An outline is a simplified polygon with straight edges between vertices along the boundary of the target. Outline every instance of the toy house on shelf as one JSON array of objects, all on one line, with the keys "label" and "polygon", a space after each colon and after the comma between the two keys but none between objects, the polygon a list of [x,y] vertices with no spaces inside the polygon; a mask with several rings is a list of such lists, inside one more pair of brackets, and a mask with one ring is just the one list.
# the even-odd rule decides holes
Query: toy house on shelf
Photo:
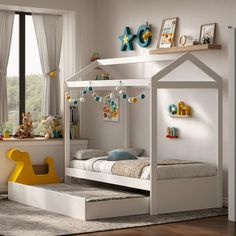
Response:
[{"label": "toy house on shelf", "polygon": [[191,115],[191,107],[187,105],[182,101],[180,101],[177,106],[174,104],[169,105],[169,110],[171,118],[172,117],[190,117]]}]

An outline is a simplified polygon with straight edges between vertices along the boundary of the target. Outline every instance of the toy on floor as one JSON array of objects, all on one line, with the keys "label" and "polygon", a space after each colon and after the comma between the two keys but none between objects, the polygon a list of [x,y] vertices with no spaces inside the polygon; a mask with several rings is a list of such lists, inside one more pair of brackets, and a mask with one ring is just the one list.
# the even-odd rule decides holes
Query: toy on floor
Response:
[{"label": "toy on floor", "polygon": [[34,137],[33,132],[33,128],[31,116],[29,111],[28,113],[22,113],[22,124],[19,126],[14,135],[15,138],[19,138],[23,139],[26,138],[32,138]]},{"label": "toy on floor", "polygon": [[15,149],[10,149],[7,153],[7,157],[11,160],[17,161],[16,162],[16,166],[9,178],[8,181],[24,184],[30,185],[47,184],[58,183],[60,182],[59,178],[56,174],[54,167],[54,163],[52,158],[48,157],[45,158],[44,163],[47,167],[48,169],[47,173],[41,174],[36,174],[34,170],[35,165],[34,167],[32,164],[28,153]]}]

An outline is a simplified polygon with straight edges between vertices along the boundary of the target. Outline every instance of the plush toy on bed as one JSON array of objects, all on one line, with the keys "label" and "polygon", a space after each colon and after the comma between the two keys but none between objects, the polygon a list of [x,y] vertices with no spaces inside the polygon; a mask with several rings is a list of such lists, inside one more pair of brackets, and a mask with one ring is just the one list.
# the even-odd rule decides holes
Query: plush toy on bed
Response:
[{"label": "plush toy on bed", "polygon": [[31,116],[29,111],[28,113],[22,113],[22,124],[19,126],[14,135],[15,138],[23,138],[21,139],[28,138],[32,138],[34,137],[33,132],[33,128]]}]

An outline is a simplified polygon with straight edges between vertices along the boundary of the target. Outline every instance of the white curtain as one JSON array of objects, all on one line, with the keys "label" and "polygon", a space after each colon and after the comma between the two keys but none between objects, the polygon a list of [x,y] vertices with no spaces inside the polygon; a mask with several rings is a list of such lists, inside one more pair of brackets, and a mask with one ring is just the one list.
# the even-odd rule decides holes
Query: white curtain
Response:
[{"label": "white curtain", "polygon": [[0,11],[0,123],[6,122],[8,119],[8,114],[7,93],[7,80],[6,82],[7,70],[8,62],[9,58],[11,41],[13,28],[14,18],[14,12],[12,11]]},{"label": "white curtain", "polygon": [[60,86],[59,67],[61,52],[62,37],[63,25],[63,20],[62,16],[58,15],[38,14],[32,14],[37,40],[42,70],[44,74],[44,86],[43,90],[42,113],[44,115],[58,115],[60,107]]}]

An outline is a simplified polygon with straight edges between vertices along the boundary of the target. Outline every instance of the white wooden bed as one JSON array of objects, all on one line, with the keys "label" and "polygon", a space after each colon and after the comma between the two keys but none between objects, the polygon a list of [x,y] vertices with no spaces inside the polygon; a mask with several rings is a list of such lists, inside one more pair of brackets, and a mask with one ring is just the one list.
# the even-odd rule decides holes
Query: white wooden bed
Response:
[{"label": "white wooden bed", "polygon": [[[98,88],[107,90],[114,87],[122,85],[124,87],[142,87],[149,89],[150,95],[150,161],[151,171],[150,180],[130,178],[122,176],[118,176],[78,169],[70,167],[70,145],[69,132],[65,132],[65,179],[70,182],[70,177],[80,178],[97,181],[139,189],[150,191],[150,206],[149,210],[150,214],[154,214],[181,211],[207,208],[222,207],[222,78],[198,59],[190,53],[186,53],[175,60],[171,60],[156,56],[121,58],[97,60],[66,81],[66,89],[70,91],[72,90],[85,88],[91,85],[94,88]],[[215,164],[217,167],[217,175],[209,177],[163,180],[157,180],[157,172],[156,168],[158,156],[157,137],[157,97],[158,89],[213,89],[217,91],[218,122],[217,131],[218,142],[217,159]],[[168,64],[165,67],[150,78],[137,79],[123,78],[115,71],[110,67],[113,65],[118,65],[134,63],[147,63],[150,62],[160,62]],[[162,81],[165,76],[187,61],[191,62],[211,78],[209,81]],[[113,80],[103,81],[90,81],[82,80],[81,78],[98,66],[110,74]],[[125,146],[129,148],[129,113],[126,105]],[[65,101],[65,130],[69,130],[70,126],[69,119],[69,104]]]},{"label": "white wooden bed", "polygon": [[[100,201],[90,202],[85,198],[81,196],[76,196],[51,189],[50,186],[44,188],[35,186],[31,186],[12,182],[8,183],[8,191],[9,199],[14,201],[33,206],[85,220],[128,215],[143,214],[148,213],[152,215],[162,213],[185,211],[189,210],[220,207],[222,206],[222,78],[198,59],[191,54],[187,53],[174,60],[161,56],[134,57],[110,59],[99,60],[95,61],[65,82],[65,89],[70,91],[86,88],[91,85],[94,88],[107,90],[121,85],[126,88],[133,87],[137,88],[141,87],[149,91],[150,99],[150,144],[150,179],[133,178],[91,171],[71,167],[70,133],[69,103],[65,100],[65,135],[64,139],[65,149],[65,182],[69,184],[71,180],[71,177],[101,182],[115,185],[125,186],[133,189],[144,190],[148,193],[137,198],[135,194],[133,198],[120,199],[119,198],[108,201]],[[174,179],[157,179],[157,162],[160,158],[158,145],[158,141],[157,110],[157,94],[160,89],[214,89],[217,93],[217,125],[215,128],[214,133],[217,138],[217,152],[212,163],[217,169],[216,175],[201,177],[182,178]],[[122,76],[110,66],[114,65],[124,65],[132,63],[149,63],[151,62],[165,64],[165,67],[151,77],[141,79],[120,77]],[[163,78],[186,61],[190,62],[196,66],[203,72],[209,76],[210,80],[188,81],[164,81]],[[98,66],[110,74],[112,80],[102,81],[88,81],[81,79]],[[125,105],[125,115],[125,147],[130,147],[130,131],[129,106]],[[87,144],[85,141],[78,149],[87,148]],[[82,118],[80,126],[84,125]],[[82,115],[83,107],[82,107],[80,115]],[[75,189],[79,189],[78,185]]]}]

